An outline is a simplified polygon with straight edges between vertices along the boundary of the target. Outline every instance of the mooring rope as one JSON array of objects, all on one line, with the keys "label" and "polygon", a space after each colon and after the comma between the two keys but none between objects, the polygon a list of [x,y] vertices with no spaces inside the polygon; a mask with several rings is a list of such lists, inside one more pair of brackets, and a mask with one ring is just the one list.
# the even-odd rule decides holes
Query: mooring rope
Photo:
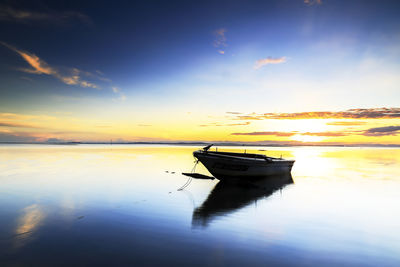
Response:
[{"label": "mooring rope", "polygon": [[185,184],[178,189],[177,190],[177,191],[181,191],[185,188],[191,183],[192,179],[192,177],[189,177]]},{"label": "mooring rope", "polygon": [[[189,186],[190,182],[191,184],[192,178],[193,177],[189,177],[185,184],[179,188],[178,187],[177,191],[181,191],[188,186]],[[191,171],[191,173],[195,173],[194,172],[199,161],[197,160],[195,160],[195,164]]]},{"label": "mooring rope", "polygon": [[198,165],[199,160],[196,159],[195,162],[195,164],[191,171],[191,173],[194,173],[195,170],[197,165]]}]

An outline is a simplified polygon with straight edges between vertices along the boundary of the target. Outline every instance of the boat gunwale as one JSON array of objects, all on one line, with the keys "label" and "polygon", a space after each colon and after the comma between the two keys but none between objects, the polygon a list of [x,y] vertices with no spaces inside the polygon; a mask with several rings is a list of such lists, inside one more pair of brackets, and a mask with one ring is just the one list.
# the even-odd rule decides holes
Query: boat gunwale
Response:
[{"label": "boat gunwale", "polygon": [[[272,163],[273,162],[279,163],[277,162],[296,162],[293,160],[289,160],[281,158],[268,157],[268,156],[260,154],[247,154],[243,153],[225,152],[214,152],[208,151],[198,150],[193,152],[193,154],[196,158],[195,154],[199,154],[203,156],[213,157],[218,158],[224,158],[233,160],[237,160],[241,161],[245,160],[249,161],[266,162]],[[254,155],[259,157],[252,157],[250,156],[255,156]]]}]

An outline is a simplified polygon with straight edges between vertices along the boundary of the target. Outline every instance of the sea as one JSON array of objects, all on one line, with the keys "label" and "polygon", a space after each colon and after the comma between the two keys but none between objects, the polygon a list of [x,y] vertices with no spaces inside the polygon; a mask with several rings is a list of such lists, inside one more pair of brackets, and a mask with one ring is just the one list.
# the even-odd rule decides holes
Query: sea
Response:
[{"label": "sea", "polygon": [[2,144],[0,148],[0,266],[400,266],[400,148],[380,147],[243,147],[218,147],[218,151],[231,151],[263,154],[296,160],[290,176],[274,177],[255,184],[233,184],[221,182],[217,179],[193,179],[181,173],[192,172],[210,176],[207,170],[193,158],[192,152],[202,146],[95,144],[55,145],[35,144]]}]

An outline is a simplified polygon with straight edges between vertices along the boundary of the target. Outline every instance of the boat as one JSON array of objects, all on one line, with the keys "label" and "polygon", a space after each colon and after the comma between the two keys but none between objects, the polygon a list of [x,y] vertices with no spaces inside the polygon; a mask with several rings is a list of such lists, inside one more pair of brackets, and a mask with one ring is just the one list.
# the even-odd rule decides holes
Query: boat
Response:
[{"label": "boat", "polygon": [[279,175],[291,172],[292,167],[295,161],[281,158],[270,157],[262,154],[240,153],[213,151],[208,150],[214,145],[212,144],[193,152],[193,156],[204,165],[211,174],[216,178],[220,180],[250,179],[255,178],[261,178],[272,175]]}]

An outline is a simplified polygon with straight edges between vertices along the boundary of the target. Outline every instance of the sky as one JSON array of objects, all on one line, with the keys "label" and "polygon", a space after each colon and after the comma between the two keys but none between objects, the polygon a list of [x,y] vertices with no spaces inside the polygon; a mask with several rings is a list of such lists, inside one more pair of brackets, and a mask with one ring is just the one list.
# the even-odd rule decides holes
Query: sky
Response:
[{"label": "sky", "polygon": [[53,142],[76,141],[86,142],[183,141],[205,141],[252,142],[268,144],[400,144],[400,3],[396,1],[351,1],[307,0],[251,1],[71,1],[18,1],[0,1],[0,142]]}]

